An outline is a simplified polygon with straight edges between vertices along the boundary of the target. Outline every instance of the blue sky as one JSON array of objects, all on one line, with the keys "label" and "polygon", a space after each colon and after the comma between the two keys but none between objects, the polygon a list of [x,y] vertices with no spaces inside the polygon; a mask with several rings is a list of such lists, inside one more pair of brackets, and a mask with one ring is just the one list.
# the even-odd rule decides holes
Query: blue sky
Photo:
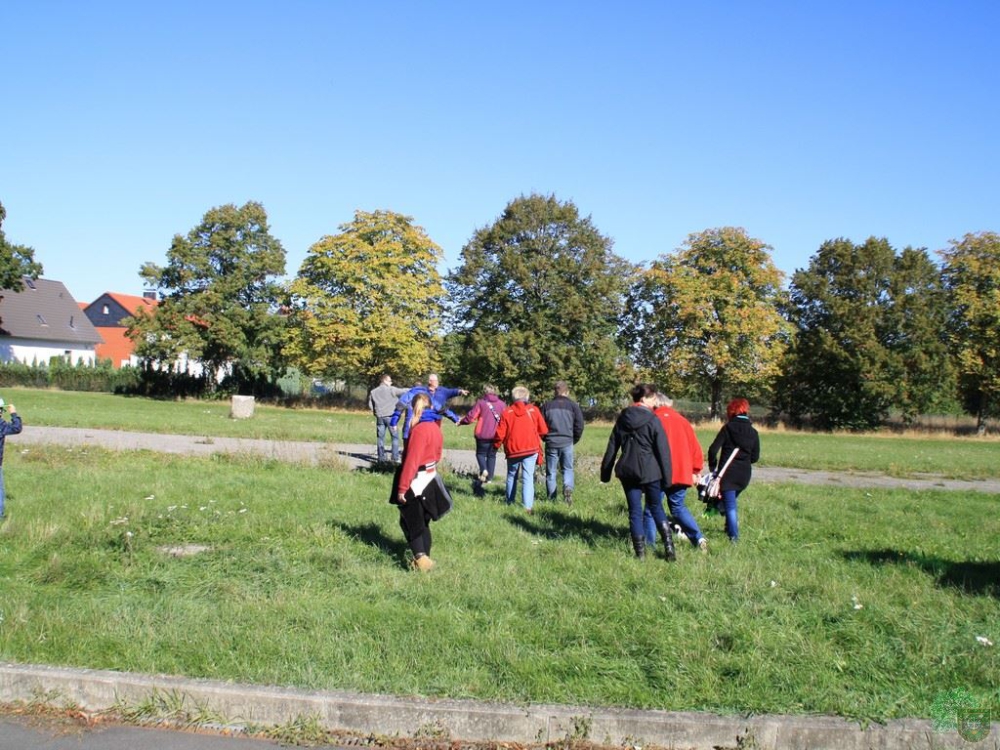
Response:
[{"label": "blue sky", "polygon": [[0,15],[0,200],[8,211],[3,229],[9,241],[32,246],[48,277],[64,281],[78,301],[91,301],[105,291],[142,293],[138,269],[147,260],[164,265],[173,234],[186,234],[212,206],[260,200],[288,255],[287,274],[294,277],[310,245],[352,219],[355,210],[389,209],[412,216],[445,251],[444,271],[454,266],[473,231],[493,222],[510,200],[533,191],[573,201],[629,261],[649,261],[678,247],[692,231],[738,225],[773,247],[773,260],[786,274],[805,266],[825,239],[886,237],[898,250],[908,245],[937,250],[968,232],[1000,231],[1000,54],[1000,3],[902,1],[760,2],[357,2],[289,0],[278,2],[140,2],[7,0]]}]

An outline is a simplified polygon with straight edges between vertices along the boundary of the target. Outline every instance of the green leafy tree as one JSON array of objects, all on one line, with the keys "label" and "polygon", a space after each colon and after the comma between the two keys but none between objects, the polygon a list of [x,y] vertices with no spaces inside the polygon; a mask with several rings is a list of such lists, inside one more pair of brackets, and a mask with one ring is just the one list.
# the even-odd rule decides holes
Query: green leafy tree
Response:
[{"label": "green leafy tree", "polygon": [[42,265],[34,260],[34,250],[30,247],[9,243],[2,229],[2,224],[6,217],[6,210],[0,202],[0,289],[6,289],[16,291],[23,289],[23,277],[38,278],[43,272]]},{"label": "green leafy tree", "polygon": [[640,277],[631,292],[628,321],[624,330],[643,377],[659,383],[671,392],[709,396],[711,416],[720,416],[724,397],[767,395],[779,372],[789,330],[781,314],[783,275],[771,261],[770,247],[741,228],[722,227],[690,235],[678,252],[660,256]]},{"label": "green leafy tree", "polygon": [[780,384],[778,404],[796,423],[809,415],[820,428],[864,430],[879,427],[896,407],[908,420],[950,396],[951,372],[943,339],[944,299],[939,281],[926,251],[907,248],[899,257],[886,239],[870,238],[859,246],[844,238],[825,242],[807,268],[792,275],[789,316],[797,329]]},{"label": "green leafy tree", "polygon": [[918,415],[954,409],[956,388],[955,371],[947,340],[948,305],[940,271],[925,249],[907,247],[894,259],[887,307],[881,328],[883,343],[895,358],[893,379],[896,386],[892,404],[907,424],[912,423]]},{"label": "green leafy tree", "polygon": [[201,223],[184,236],[176,235],[167,254],[167,266],[145,263],[140,272],[146,283],[161,291],[161,303],[155,313],[132,320],[129,334],[137,343],[137,355],[167,364],[184,352],[202,362],[209,385],[219,372],[227,372],[236,391],[250,394],[279,377],[284,368],[279,352],[284,319],[276,314],[280,291],[276,278],[285,272],[285,252],[280,242],[270,234],[265,208],[258,202],[249,202],[240,207],[230,204],[208,210]]},{"label": "green leafy tree", "polygon": [[407,377],[436,367],[441,323],[443,288],[437,266],[443,252],[410,217],[388,211],[356,212],[353,222],[341,225],[337,234],[323,237],[311,247],[296,279],[290,285],[290,313],[285,348],[288,359],[312,375],[358,377],[372,382],[385,371]]},{"label": "green leafy tree", "polygon": [[948,249],[941,251],[943,262],[942,278],[949,295],[950,322],[949,326],[950,341],[956,358],[961,391],[968,409],[976,415],[979,433],[985,432],[987,418],[1000,412],[1000,234],[992,232],[968,233],[960,241],[952,240]]},{"label": "green leafy tree", "polygon": [[559,202],[554,196],[529,195],[511,201],[493,225],[477,230],[462,250],[460,266],[449,275],[446,286],[449,293],[451,330],[460,343],[461,379],[468,384],[492,382],[504,390],[521,383],[540,396],[549,393],[555,380],[565,379],[578,397],[607,404],[618,401],[631,371],[616,336],[623,311],[626,292],[635,269],[612,251],[612,241],[600,234],[589,217],[582,218],[573,202]]}]

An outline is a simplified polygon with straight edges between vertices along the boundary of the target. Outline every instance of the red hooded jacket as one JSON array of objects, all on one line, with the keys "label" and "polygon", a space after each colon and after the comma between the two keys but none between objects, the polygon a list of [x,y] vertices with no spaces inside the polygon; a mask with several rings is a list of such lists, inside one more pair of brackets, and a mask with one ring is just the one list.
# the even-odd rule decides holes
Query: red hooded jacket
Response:
[{"label": "red hooded jacket", "polygon": [[670,480],[667,484],[671,486],[693,486],[693,474],[702,472],[703,466],[703,453],[693,428],[689,421],[671,407],[661,406],[654,409],[654,413],[659,417],[665,431],[671,454],[672,470]]},{"label": "red hooded jacket", "polygon": [[507,458],[512,459],[522,458],[534,453],[542,454],[541,438],[548,434],[548,427],[538,407],[532,404],[517,400],[503,412],[493,443],[494,447],[498,448],[502,445]]}]

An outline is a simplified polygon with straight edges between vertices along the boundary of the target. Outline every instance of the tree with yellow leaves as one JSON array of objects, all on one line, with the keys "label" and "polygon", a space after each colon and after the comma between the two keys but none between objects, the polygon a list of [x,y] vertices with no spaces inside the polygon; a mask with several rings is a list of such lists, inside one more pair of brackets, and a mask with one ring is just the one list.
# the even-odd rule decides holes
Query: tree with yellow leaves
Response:
[{"label": "tree with yellow leaves", "polygon": [[661,255],[644,273],[632,291],[630,318],[623,330],[641,374],[675,394],[707,395],[712,417],[720,417],[724,398],[766,393],[779,373],[782,355],[787,343],[788,327],[780,314],[782,274],[771,261],[769,245],[749,236],[743,228],[723,227],[692,234],[675,253]]},{"label": "tree with yellow leaves", "polygon": [[310,248],[296,279],[290,285],[289,323],[284,351],[290,362],[313,376],[334,376],[373,382],[385,371],[405,378],[432,369],[437,364],[443,289],[437,265],[443,255],[440,247],[410,217],[384,210],[358,211],[352,222],[341,225],[337,234],[323,237]]}]

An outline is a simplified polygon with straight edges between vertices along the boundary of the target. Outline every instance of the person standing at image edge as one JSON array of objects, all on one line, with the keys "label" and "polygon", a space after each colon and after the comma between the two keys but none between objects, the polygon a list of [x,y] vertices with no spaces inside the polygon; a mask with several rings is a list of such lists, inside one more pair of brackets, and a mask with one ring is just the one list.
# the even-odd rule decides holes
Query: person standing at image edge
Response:
[{"label": "person standing at image edge", "polygon": [[732,542],[738,541],[739,535],[737,512],[737,498],[750,483],[752,472],[752,464],[759,460],[760,452],[759,435],[751,423],[749,416],[749,402],[743,398],[732,399],[727,408],[727,422],[720,430],[708,450],[708,463],[710,471],[715,472],[723,467],[734,449],[738,451],[722,478],[720,485],[725,516],[725,528],[727,535]]},{"label": "person standing at image edge", "polygon": [[574,487],[574,446],[581,439],[584,429],[584,418],[580,406],[568,397],[569,389],[566,381],[558,381],[555,385],[555,397],[541,407],[542,414],[548,427],[548,432],[545,438],[546,487],[548,499],[555,500],[557,493],[557,473],[561,465],[563,480],[563,496],[566,503],[571,506]]},{"label": "person standing at image edge", "polygon": [[506,492],[506,504],[513,504],[516,497],[516,487],[519,474],[521,479],[523,505],[528,514],[533,513],[534,493],[534,471],[542,450],[541,438],[547,434],[548,428],[539,408],[529,403],[530,394],[527,388],[518,385],[512,391],[512,398],[514,402],[503,414],[494,439],[494,446],[498,448],[503,444],[507,465]]},{"label": "person standing at image edge", "polygon": [[[10,403],[7,407],[10,414],[10,422],[5,420],[0,415],[0,519],[5,518],[5,489],[3,473],[3,460],[5,440],[8,435],[12,435],[19,434],[22,430],[22,421],[14,405]],[[2,399],[0,399],[0,412],[2,409]]]}]

